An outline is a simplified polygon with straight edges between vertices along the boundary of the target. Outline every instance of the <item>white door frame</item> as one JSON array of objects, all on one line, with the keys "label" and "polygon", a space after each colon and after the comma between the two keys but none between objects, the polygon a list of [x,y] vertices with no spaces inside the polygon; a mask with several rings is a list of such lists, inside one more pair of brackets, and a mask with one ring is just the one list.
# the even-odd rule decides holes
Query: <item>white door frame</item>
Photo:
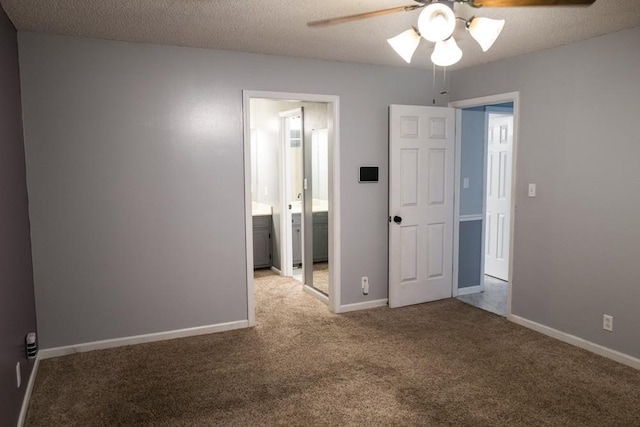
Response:
[{"label": "white door frame", "polygon": [[[287,130],[286,124],[286,120],[297,115],[302,115],[302,108],[299,107],[294,109],[285,111],[279,113],[280,119],[280,145],[282,156],[281,155],[280,182],[280,213],[280,230],[282,235],[280,253],[280,270],[282,275],[289,277],[293,275],[292,260],[293,255],[292,242],[292,213],[288,206],[290,202],[292,166],[291,149],[289,143],[289,138],[285,131]],[[304,262],[303,264],[303,278],[304,276]]]},{"label": "white door frame", "polygon": [[[460,109],[497,104],[508,102],[513,102],[513,142],[511,188],[511,205],[510,210],[511,220],[509,230],[509,272],[507,304],[507,319],[512,316],[511,306],[512,300],[514,249],[514,238],[517,182],[516,182],[517,150],[519,135],[519,92],[511,92],[463,100],[449,102],[449,107]],[[461,114],[459,110],[456,119],[456,143],[455,177],[454,232],[454,264],[452,296],[458,296],[459,238],[460,208],[460,199],[459,195],[460,181],[461,121]],[[481,261],[481,271],[484,272],[485,235],[486,207],[486,193],[487,177],[486,171],[486,148],[483,163],[483,194],[482,217],[483,221]],[[486,131],[485,133],[485,146],[486,144]]]},{"label": "white door frame", "polygon": [[247,318],[249,327],[255,326],[255,304],[253,270],[253,240],[252,217],[251,178],[250,110],[250,98],[260,98],[278,100],[294,100],[302,102],[320,102],[328,104],[329,154],[329,210],[328,214],[329,224],[329,288],[328,307],[331,312],[337,312],[340,307],[340,263],[341,259],[340,246],[340,167],[339,96],[333,95],[326,95],[267,91],[243,90],[243,115],[244,159],[245,225],[247,302]]}]

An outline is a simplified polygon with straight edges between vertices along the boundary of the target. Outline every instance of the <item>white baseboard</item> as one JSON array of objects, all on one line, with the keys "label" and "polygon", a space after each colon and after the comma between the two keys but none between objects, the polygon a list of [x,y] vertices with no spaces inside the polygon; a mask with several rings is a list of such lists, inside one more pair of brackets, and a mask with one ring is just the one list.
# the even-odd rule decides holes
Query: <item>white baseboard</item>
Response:
[{"label": "white baseboard", "polygon": [[283,275],[281,274],[281,270],[273,266],[270,267],[271,271],[272,271],[279,275]]},{"label": "white baseboard", "polygon": [[17,427],[22,427],[24,424],[34,385],[39,365],[40,356],[38,355],[35,360],[24,395],[22,405],[17,424]]},{"label": "white baseboard", "polygon": [[328,304],[329,301],[328,296],[312,287],[308,286],[309,285],[304,285],[303,288],[304,291],[309,294],[320,300],[326,304]]},{"label": "white baseboard", "polygon": [[226,331],[248,327],[248,320],[237,321],[198,327],[176,330],[156,333],[127,337],[112,339],[46,349],[41,350],[39,355],[41,359],[57,357],[80,352],[84,352],[117,347],[186,337],[194,336]]},{"label": "white baseboard", "polygon": [[482,287],[481,285],[477,285],[475,286],[466,287],[462,288],[458,288],[457,296],[467,295],[469,294],[478,293],[482,291]]},{"label": "white baseboard", "polygon": [[506,318],[515,323],[556,339],[610,359],[633,368],[640,370],[640,359],[634,357],[575,336],[549,327],[541,324],[521,317],[516,315],[510,314]]},{"label": "white baseboard", "polygon": [[361,310],[374,308],[386,306],[388,305],[388,299],[378,299],[380,300],[375,300],[343,305],[339,307],[338,313],[343,313]]}]

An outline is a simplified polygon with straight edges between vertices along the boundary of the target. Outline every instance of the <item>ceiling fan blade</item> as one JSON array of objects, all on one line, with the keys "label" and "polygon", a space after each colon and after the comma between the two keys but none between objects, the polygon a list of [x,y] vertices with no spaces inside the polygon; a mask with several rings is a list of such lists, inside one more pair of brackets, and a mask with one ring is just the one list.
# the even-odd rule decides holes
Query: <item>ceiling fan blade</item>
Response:
[{"label": "ceiling fan blade", "polygon": [[424,2],[419,4],[411,5],[397,7],[352,15],[333,18],[309,22],[306,25],[310,27],[319,27],[344,23],[373,17],[386,15],[398,12],[407,11],[411,11],[425,6]]},{"label": "ceiling fan blade", "polygon": [[474,7],[508,7],[531,6],[580,6],[582,5],[587,6],[592,4],[597,0],[470,0],[470,5]]}]

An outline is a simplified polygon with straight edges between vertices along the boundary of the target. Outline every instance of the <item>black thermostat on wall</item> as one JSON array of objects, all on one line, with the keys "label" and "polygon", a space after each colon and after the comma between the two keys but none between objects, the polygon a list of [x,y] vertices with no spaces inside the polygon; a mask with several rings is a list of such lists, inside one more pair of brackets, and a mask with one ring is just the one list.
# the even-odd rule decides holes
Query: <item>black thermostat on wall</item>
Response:
[{"label": "black thermostat on wall", "polygon": [[378,183],[379,167],[375,166],[361,166],[359,172],[359,183]]}]

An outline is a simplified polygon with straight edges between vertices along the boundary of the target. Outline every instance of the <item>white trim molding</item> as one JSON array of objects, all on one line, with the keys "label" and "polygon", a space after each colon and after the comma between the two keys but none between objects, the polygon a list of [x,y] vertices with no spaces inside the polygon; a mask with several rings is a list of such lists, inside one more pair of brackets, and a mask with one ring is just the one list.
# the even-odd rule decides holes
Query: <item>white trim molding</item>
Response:
[{"label": "white trim molding", "polygon": [[482,292],[483,290],[481,285],[476,285],[474,286],[465,287],[461,288],[458,288],[457,293],[458,296],[460,296]]},{"label": "white trim molding", "polygon": [[454,154],[455,158],[454,163],[454,206],[453,237],[452,282],[451,295],[453,299],[458,296],[459,274],[459,268],[460,212],[460,197],[461,163],[461,137],[462,111],[459,109],[455,109],[455,131]]},{"label": "white trim molding", "polygon": [[22,427],[25,421],[31,397],[33,390],[36,377],[39,366],[40,356],[38,355],[35,360],[25,392],[17,424],[17,427]]},{"label": "white trim molding", "polygon": [[330,95],[249,90],[242,90],[243,104],[244,165],[245,187],[245,227],[247,290],[247,310],[248,326],[255,326],[255,305],[253,271],[253,249],[252,226],[251,197],[251,155],[250,132],[250,99],[255,98],[278,100],[296,100],[300,102],[328,103],[329,157],[329,204],[330,208],[328,213],[329,225],[329,295],[327,299],[321,299],[327,304],[330,311],[337,312],[340,307],[340,298],[341,258],[340,244],[341,240],[340,211],[340,129],[339,125],[340,113],[339,107],[340,97],[336,95]]},{"label": "white trim molding", "polygon": [[271,266],[270,269],[272,271],[278,275],[282,275],[281,270],[273,266]]},{"label": "white trim molding", "polygon": [[510,314],[507,319],[517,324],[556,339],[599,355],[636,369],[640,371],[640,359],[634,357],[575,336],[552,328],[516,315]]},{"label": "white trim molding", "polygon": [[482,214],[476,214],[472,215],[460,215],[459,217],[459,221],[462,222],[469,221],[473,221],[484,220],[484,215]]},{"label": "white trim molding", "polygon": [[341,305],[337,313],[343,313],[362,310],[368,309],[388,306],[388,299],[381,299],[377,300],[367,301],[351,304]]},{"label": "white trim molding", "polygon": [[204,326],[147,334],[120,338],[104,340],[46,349],[41,350],[39,354],[41,359],[45,359],[77,353],[118,347],[137,344],[153,342],[209,334],[250,327],[248,320],[237,321]]},{"label": "white trim molding", "polygon": [[308,285],[304,284],[303,287],[303,291],[318,299],[323,302],[323,303],[328,304],[329,300],[328,296],[316,289]]}]

